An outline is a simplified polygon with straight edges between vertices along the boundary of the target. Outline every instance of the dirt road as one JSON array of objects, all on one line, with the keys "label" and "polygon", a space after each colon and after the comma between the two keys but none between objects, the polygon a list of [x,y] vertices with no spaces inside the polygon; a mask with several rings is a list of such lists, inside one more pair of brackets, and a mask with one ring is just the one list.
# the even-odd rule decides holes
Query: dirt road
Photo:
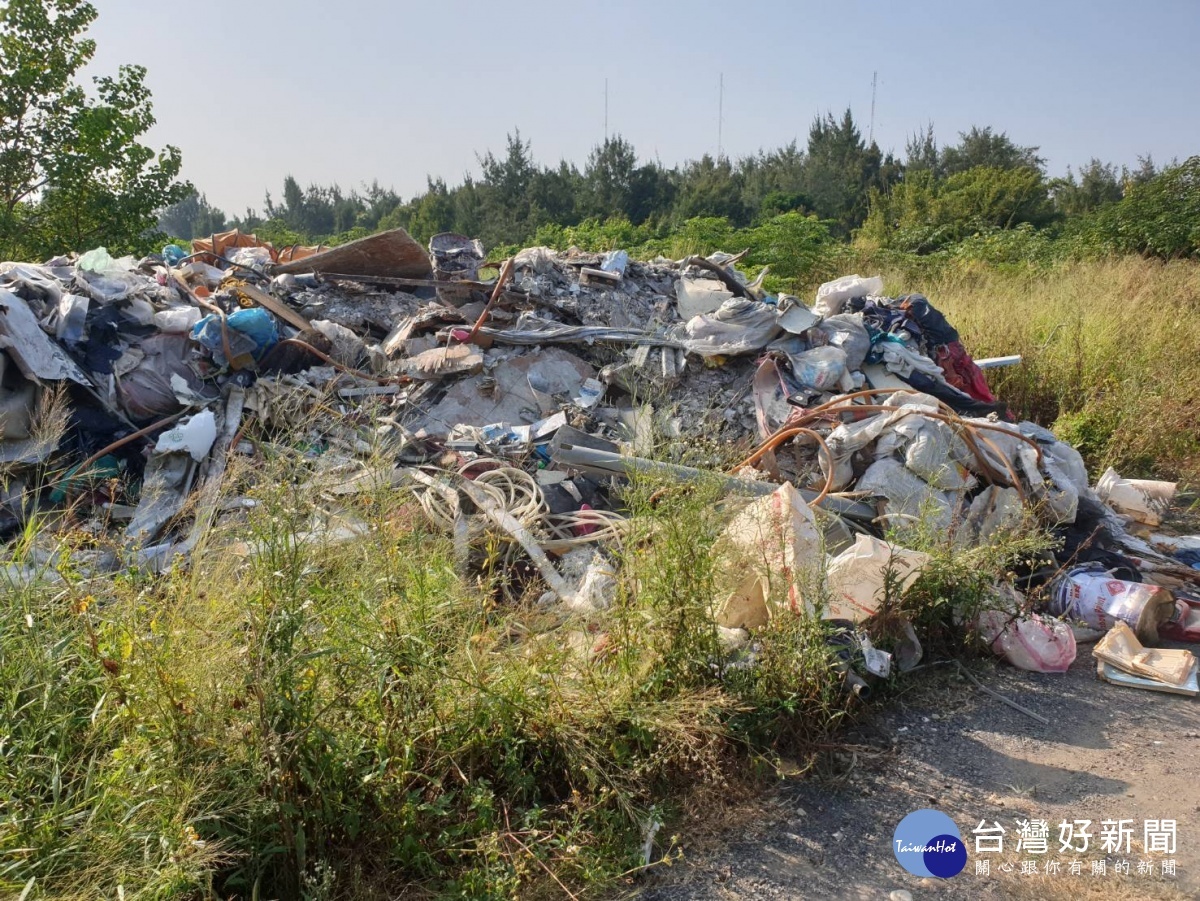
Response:
[{"label": "dirt road", "polygon": [[[914,676],[911,690],[885,703],[846,737],[859,748],[832,761],[843,773],[788,779],[752,812],[750,826],[732,830],[704,848],[687,851],[688,862],[653,871],[629,890],[638,901],[832,899],[930,899],[1200,898],[1200,699],[1122,688],[1097,681],[1090,647],[1082,647],[1068,674],[1028,674],[1004,665],[974,664],[979,680],[1051,721],[1046,726],[987,696],[949,666]],[[933,807],[950,815],[966,840],[969,861],[961,874],[945,881],[908,875],[895,860],[890,847],[896,825],[909,811]],[[1175,854],[1143,854],[1145,820],[1176,820]],[[1017,820],[1045,820],[1049,826],[1048,853],[1016,853]],[[1131,820],[1130,852],[1099,854],[1103,820]],[[1060,822],[1092,820],[1087,853],[1060,853]],[[976,853],[974,830],[983,821],[1006,828],[1003,853]],[[1176,861],[1176,876],[1162,877],[1163,861]],[[1035,861],[1039,875],[1021,874],[1024,861]],[[1061,871],[1045,873],[1048,860],[1059,860]],[[978,861],[988,861],[989,875],[977,874]],[[1072,860],[1079,860],[1079,875],[1071,874]],[[1128,876],[1120,872],[1120,861],[1129,862]],[[1151,861],[1153,875],[1146,874],[1143,861]],[[1092,871],[1103,860],[1105,875]]]}]

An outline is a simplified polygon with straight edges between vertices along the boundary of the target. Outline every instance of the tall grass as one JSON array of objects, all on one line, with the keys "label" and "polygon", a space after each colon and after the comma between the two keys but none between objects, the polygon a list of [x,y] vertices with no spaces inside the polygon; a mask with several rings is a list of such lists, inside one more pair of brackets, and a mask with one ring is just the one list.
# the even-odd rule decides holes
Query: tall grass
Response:
[{"label": "tall grass", "polygon": [[[501,898],[603,882],[642,865],[643,834],[655,822],[673,822],[699,792],[719,792],[744,769],[750,733],[779,737],[760,723],[785,724],[792,746],[827,734],[844,703],[819,624],[761,636],[764,665],[731,679],[712,615],[714,574],[721,563],[711,549],[726,517],[714,486],[634,485],[627,500],[639,523],[622,552],[622,585],[611,608],[586,616],[541,609],[532,600],[512,601],[475,566],[463,570],[447,537],[429,532],[411,495],[385,487],[365,492],[336,509],[310,487],[312,461],[282,452],[256,469],[233,467],[228,490],[255,502],[247,515],[218,527],[187,565],[161,578],[129,572],[110,578],[9,586],[0,603],[0,892],[36,898],[302,897],[315,899],[395,896]],[[351,523],[357,536],[334,542],[322,537],[319,523]]]},{"label": "tall grass", "polygon": [[1164,475],[1200,485],[1200,265],[1188,261],[1164,262],[1128,257],[1108,260],[1060,264],[1049,268],[1000,268],[983,265],[949,266],[920,284],[886,273],[889,292],[924,292],[960,331],[964,345],[976,358],[1021,353],[1022,365],[990,374],[992,388],[1019,415],[1053,427],[1060,437],[1081,449],[1094,475],[1110,464],[1129,476]]},{"label": "tall grass", "polygon": [[[226,492],[250,500],[215,529],[186,565],[158,578],[131,570],[96,579],[66,568],[62,582],[10,583],[0,588],[0,893],[37,898],[305,898],[561,896],[641,867],[644,836],[662,821],[658,853],[670,848],[670,822],[740,779],[761,752],[812,749],[853,709],[840,684],[827,625],[810,617],[778,616],[756,633],[749,653],[729,655],[711,618],[726,560],[716,539],[737,507],[713,485],[636,482],[624,494],[635,527],[616,550],[621,576],[613,606],[587,615],[540,608],[527,575],[500,583],[486,564],[505,557],[501,535],[479,536],[476,554],[464,564],[447,537],[430,530],[411,495],[383,484],[344,498],[323,497],[313,484],[323,463],[310,438],[266,434],[255,466],[230,466]],[[1082,445],[1091,462],[1197,477],[1197,388],[1188,381],[1200,333],[1195,321],[1200,275],[1194,266],[1125,260],[1028,273],[967,268],[887,278],[892,292],[922,290],[957,324],[974,354],[1023,353],[1025,366],[995,375],[998,391],[1023,414],[1051,422]],[[955,610],[978,602],[991,583],[1038,544],[1017,542],[974,552],[928,547],[938,564],[904,600],[888,598],[876,643],[887,648],[891,613],[903,613],[939,644]],[[34,563],[49,538],[69,550],[103,551],[88,534],[39,534],[37,521],[6,550],[12,563]],[[349,525],[335,541],[325,529]]]}]

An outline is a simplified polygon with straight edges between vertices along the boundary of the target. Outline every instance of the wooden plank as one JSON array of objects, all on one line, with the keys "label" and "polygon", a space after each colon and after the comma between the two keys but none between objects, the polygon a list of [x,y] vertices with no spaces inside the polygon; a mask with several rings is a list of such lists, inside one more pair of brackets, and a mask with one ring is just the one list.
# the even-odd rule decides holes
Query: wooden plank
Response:
[{"label": "wooden plank", "polygon": [[295,261],[277,265],[273,271],[280,274],[325,273],[338,273],[355,276],[374,276],[419,279],[431,279],[433,272],[427,251],[402,228],[398,228],[366,237]]},{"label": "wooden plank", "polygon": [[235,290],[254,301],[273,314],[279,317],[291,325],[303,331],[312,328],[311,323],[298,312],[271,295],[251,285],[239,285]]}]

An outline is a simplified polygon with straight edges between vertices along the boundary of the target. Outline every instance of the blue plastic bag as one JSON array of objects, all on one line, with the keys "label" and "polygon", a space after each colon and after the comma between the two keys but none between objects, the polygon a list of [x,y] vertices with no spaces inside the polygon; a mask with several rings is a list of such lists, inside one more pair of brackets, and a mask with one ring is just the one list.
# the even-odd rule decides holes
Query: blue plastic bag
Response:
[{"label": "blue plastic bag", "polygon": [[[225,318],[229,331],[239,333],[254,343],[250,352],[257,361],[279,341],[278,330],[272,317],[263,308],[239,309]],[[213,353],[216,358],[223,361],[223,351],[224,347],[219,316],[211,314],[196,323],[192,330],[192,338]],[[231,348],[236,353],[239,348]]]}]

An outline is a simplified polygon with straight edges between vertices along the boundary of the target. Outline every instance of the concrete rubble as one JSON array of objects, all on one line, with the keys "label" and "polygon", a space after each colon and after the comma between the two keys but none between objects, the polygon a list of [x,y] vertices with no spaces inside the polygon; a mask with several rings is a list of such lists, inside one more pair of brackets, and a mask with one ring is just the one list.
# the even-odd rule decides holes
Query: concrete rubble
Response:
[{"label": "concrete rubble", "polygon": [[[616,483],[646,472],[677,480],[721,478],[732,505],[743,505],[723,539],[732,572],[713,608],[724,641],[744,654],[753,632],[778,615],[822,615],[855,636],[857,677],[891,670],[890,655],[871,646],[862,630],[884,603],[887,583],[911,584],[929,558],[902,545],[906,529],[931,529],[971,548],[1034,522],[1060,535],[1063,547],[1023,579],[1022,591],[1058,599],[1055,613],[1089,619],[1077,591],[1090,573],[1154,589],[1139,606],[1106,598],[1087,608],[1148,636],[1200,641],[1199,540],[1157,533],[1175,486],[1124,480],[1111,471],[1094,491],[1079,453],[1034,423],[1015,422],[982,373],[1020,358],[973,362],[950,322],[921,294],[886,297],[879,277],[848,276],[822,286],[812,305],[749,280],[731,255],[652,260],[533,247],[490,265],[480,242],[458,235],[436,235],[427,251],[400,229],[333,248],[274,248],[250,235],[230,233],[137,260],[112,258],[103,248],[42,263],[0,262],[0,537],[11,541],[35,515],[53,511],[122,548],[70,561],[74,568],[96,574],[134,565],[156,570],[181,563],[214,524],[245,511],[220,493],[226,466],[302,427],[316,475],[306,490],[328,501],[328,521],[313,524],[313,539],[334,541],[359,534],[359,525],[338,517],[339,499],[381,485],[413,491],[428,521],[454,536],[465,566],[482,531],[501,535],[544,583],[543,603],[587,612],[611,604],[621,586],[619,548],[628,523]],[[1033,616],[1023,594],[1001,591],[981,630],[998,653],[1027,668],[1062,669],[1062,627]],[[8,580],[53,578],[67,560],[50,546],[5,566]],[[1138,658],[1142,680],[1167,672]],[[1110,655],[1113,669],[1142,650]],[[1179,682],[1195,684],[1195,666]]]}]

